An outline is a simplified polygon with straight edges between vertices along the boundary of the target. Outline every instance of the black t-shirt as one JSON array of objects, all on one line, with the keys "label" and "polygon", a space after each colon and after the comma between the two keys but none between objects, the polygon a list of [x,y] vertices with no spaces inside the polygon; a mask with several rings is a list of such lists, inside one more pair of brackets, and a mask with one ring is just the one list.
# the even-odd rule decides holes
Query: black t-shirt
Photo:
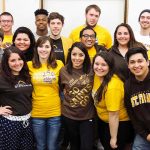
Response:
[{"label": "black t-shirt", "polygon": [[11,106],[13,113],[12,115],[25,115],[31,112],[32,106],[31,97],[33,88],[32,87],[31,83],[27,83],[25,82],[17,76],[16,77],[16,83],[15,85],[11,85],[4,77],[0,75],[0,106]]},{"label": "black t-shirt", "polygon": [[56,55],[56,59],[61,60],[65,65],[65,59],[63,47],[62,40],[60,37],[59,39],[55,40],[56,39],[51,39],[54,51]]}]

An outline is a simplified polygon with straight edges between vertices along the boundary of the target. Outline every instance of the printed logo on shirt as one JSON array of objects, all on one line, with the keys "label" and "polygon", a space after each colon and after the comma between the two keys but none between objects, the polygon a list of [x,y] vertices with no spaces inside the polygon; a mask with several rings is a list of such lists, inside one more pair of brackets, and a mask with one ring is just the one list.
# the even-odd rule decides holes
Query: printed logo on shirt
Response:
[{"label": "printed logo on shirt", "polygon": [[[89,94],[92,88],[92,85],[90,84],[90,80],[88,76],[89,75],[81,75],[80,78],[73,80],[75,79],[71,79],[69,82],[69,86],[73,88],[69,91],[69,95],[73,96],[72,97],[72,99],[70,101],[70,106],[73,107],[78,107],[80,106],[85,107],[89,101]],[[78,85],[81,85],[80,88],[79,89]],[[81,88],[81,86],[83,86],[83,88]]]},{"label": "printed logo on shirt", "polygon": [[26,87],[33,86],[31,84],[27,84],[23,81],[22,80],[18,81],[18,82],[15,86],[15,88]]},{"label": "printed logo on shirt", "polygon": [[89,83],[90,81],[88,75],[81,75],[79,79],[72,79],[69,81],[69,85],[70,87],[74,86],[78,81],[79,83],[80,81],[81,85],[85,85]]},{"label": "printed logo on shirt", "polygon": [[131,101],[132,107],[135,107],[142,104],[146,103],[150,103],[150,92],[148,91],[144,91],[146,92],[138,93],[136,94],[131,97]]},{"label": "printed logo on shirt", "polygon": [[70,100],[70,106],[72,107],[76,107],[80,106],[85,107],[87,104],[89,100],[89,95],[88,94],[91,90],[92,89],[92,85],[88,84],[84,87],[85,88],[80,89],[77,87],[73,87],[73,89],[69,91],[69,94],[72,95],[73,98]]},{"label": "printed logo on shirt", "polygon": [[39,83],[37,82],[42,83],[40,82],[47,83],[51,83],[56,80],[56,76],[55,73],[48,70],[49,71],[42,72],[38,72],[33,75],[33,79],[35,80],[35,82]]}]

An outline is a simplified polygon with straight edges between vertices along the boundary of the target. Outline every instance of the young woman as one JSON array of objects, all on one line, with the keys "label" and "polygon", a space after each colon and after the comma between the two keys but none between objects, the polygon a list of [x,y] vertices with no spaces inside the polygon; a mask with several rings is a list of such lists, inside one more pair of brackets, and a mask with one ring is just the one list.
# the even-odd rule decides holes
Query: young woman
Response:
[{"label": "young woman", "polygon": [[3,55],[1,64],[0,85],[0,116],[1,114],[0,121],[0,149],[3,150],[15,150],[19,149],[24,150],[32,150],[33,148],[33,138],[32,129],[30,121],[30,114],[32,106],[31,100],[32,88],[31,82],[30,79],[29,71],[24,57],[20,50],[13,46],[10,47],[4,50],[4,54]]},{"label": "young woman", "polygon": [[99,118],[98,121],[99,134],[101,142],[104,147],[104,149],[109,150],[113,149],[124,150],[127,145],[133,140],[133,136],[132,127],[129,120],[126,110],[124,107],[124,85],[120,78],[115,74],[114,73],[114,60],[110,53],[106,52],[101,52],[97,54],[96,55],[93,60],[93,69],[95,73],[94,79],[94,83],[92,93],[94,99],[95,105],[97,112]]},{"label": "young woman", "polygon": [[43,149],[52,150],[56,150],[58,149],[58,145],[57,140],[61,124],[60,118],[61,112],[61,104],[59,94],[59,87],[58,82],[59,72],[63,65],[63,64],[60,60],[56,60],[54,56],[54,52],[51,46],[51,44],[49,38],[44,36],[45,37],[40,37],[37,41],[35,48],[34,54],[33,61],[29,61],[28,64],[31,76],[31,80],[34,88],[32,95],[33,101],[32,100],[33,105],[32,112],[32,122],[33,130],[36,142],[36,150],[45,150]]},{"label": "young woman", "polygon": [[125,81],[129,76],[129,70],[127,66],[127,64],[125,60],[125,56],[129,48],[137,47],[141,47],[145,48],[143,44],[136,41],[132,28],[131,29],[130,25],[123,23],[122,23],[117,26],[115,31],[114,34],[114,43],[111,49],[110,48],[110,52],[113,56],[115,61],[115,70],[116,72],[123,81]]},{"label": "young woman", "polygon": [[90,59],[87,51],[84,46],[81,42],[77,42],[72,45],[72,46],[69,51],[67,61],[67,65],[61,69],[60,76],[60,82],[61,88],[64,94],[64,99],[62,103],[62,113],[65,127],[69,136],[71,150],[92,150],[93,148],[93,127],[94,123],[93,120],[95,111],[93,102],[91,94],[93,82],[93,77],[90,71]]},{"label": "young woman", "polygon": [[13,41],[12,39],[13,45],[14,46],[15,46],[23,52],[25,56],[26,60],[27,61],[28,61],[32,60],[33,56],[33,53],[35,44],[35,40],[34,36],[32,32],[29,28],[25,27],[19,27],[15,32],[13,36]]}]

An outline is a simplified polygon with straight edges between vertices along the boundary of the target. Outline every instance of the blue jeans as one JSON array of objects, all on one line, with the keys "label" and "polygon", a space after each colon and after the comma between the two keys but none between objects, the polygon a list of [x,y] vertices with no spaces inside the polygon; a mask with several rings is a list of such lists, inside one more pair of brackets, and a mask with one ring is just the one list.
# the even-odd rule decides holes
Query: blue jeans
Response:
[{"label": "blue jeans", "polygon": [[36,145],[36,150],[58,150],[58,139],[61,123],[61,118],[59,117],[55,117],[51,118],[32,118],[32,122],[34,137],[35,135]]},{"label": "blue jeans", "polygon": [[139,135],[137,134],[136,134],[133,145],[132,150],[150,150],[150,142],[149,142],[145,139]]}]

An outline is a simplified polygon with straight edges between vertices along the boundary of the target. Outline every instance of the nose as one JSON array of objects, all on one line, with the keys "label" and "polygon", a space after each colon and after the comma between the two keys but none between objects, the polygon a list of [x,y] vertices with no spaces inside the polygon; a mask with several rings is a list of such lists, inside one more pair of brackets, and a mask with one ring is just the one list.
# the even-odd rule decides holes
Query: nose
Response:
[{"label": "nose", "polygon": [[21,40],[20,43],[24,43],[24,40]]},{"label": "nose", "polygon": [[16,60],[15,64],[18,65],[20,64],[20,61],[18,60]]},{"label": "nose", "polygon": [[139,63],[137,61],[134,65],[134,67],[138,67],[139,65]]}]

